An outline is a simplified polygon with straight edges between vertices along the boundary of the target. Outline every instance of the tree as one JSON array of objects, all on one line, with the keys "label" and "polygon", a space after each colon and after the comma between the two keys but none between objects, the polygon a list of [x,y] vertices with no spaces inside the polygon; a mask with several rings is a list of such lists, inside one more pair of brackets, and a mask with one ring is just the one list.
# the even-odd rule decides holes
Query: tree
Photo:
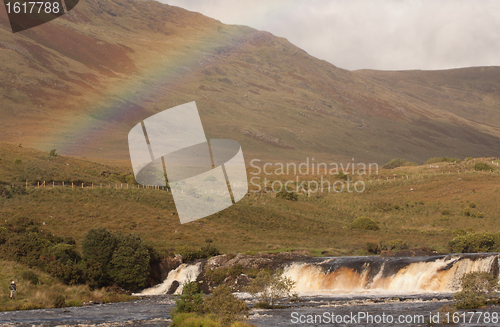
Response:
[{"label": "tree", "polygon": [[118,241],[115,235],[109,231],[103,228],[96,228],[88,231],[84,238],[82,245],[82,250],[83,258],[86,262],[87,270],[87,277],[92,287],[100,287],[109,285],[110,281],[109,271],[113,254],[117,246]]},{"label": "tree", "polygon": [[251,296],[257,296],[260,300],[260,301],[268,304],[272,307],[278,301],[283,298],[290,297],[290,293],[295,284],[295,282],[290,278],[282,275],[282,271],[279,271],[274,274],[267,270],[262,270],[250,284],[247,291],[253,295]]},{"label": "tree", "polygon": [[115,283],[124,288],[129,289],[137,289],[145,286],[150,273],[150,256],[147,248],[138,235],[128,235],[118,234],[117,239],[117,245],[112,255],[110,266],[109,275]]},{"label": "tree", "polygon": [[462,290],[453,295],[453,299],[458,302],[456,303],[456,307],[462,309],[471,309],[480,307],[486,304],[492,297],[497,296],[497,293],[499,285],[498,280],[490,274],[486,272],[472,272],[464,275],[461,280],[461,284]]},{"label": "tree", "polygon": [[212,313],[216,315],[222,326],[228,326],[232,323],[238,320],[241,320],[248,315],[249,310],[245,302],[233,295],[229,286],[227,285],[220,285],[213,290],[212,294],[205,299],[204,304],[205,309],[208,313]]}]

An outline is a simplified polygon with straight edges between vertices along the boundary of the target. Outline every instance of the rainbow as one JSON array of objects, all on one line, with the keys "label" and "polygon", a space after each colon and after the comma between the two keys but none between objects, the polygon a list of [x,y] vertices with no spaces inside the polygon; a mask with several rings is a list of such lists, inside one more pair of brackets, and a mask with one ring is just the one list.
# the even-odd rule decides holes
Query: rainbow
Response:
[{"label": "rainbow", "polygon": [[[122,79],[108,79],[114,84],[102,90],[103,94],[94,96],[99,100],[92,102],[86,102],[76,110],[71,110],[57,117],[65,123],[59,125],[57,129],[37,139],[33,146],[45,151],[56,147],[59,153],[80,156],[84,156],[88,153],[96,153],[100,144],[113,133],[123,134],[126,143],[127,128],[132,126],[139,121],[153,114],[167,108],[152,108],[159,98],[169,91],[174,91],[183,85],[185,81],[190,80],[201,62],[208,56],[212,57],[214,50],[222,45],[233,44],[234,40],[242,36],[237,33],[221,33],[213,28],[207,28],[194,37],[182,40],[180,45],[167,54],[158,53],[153,57],[147,57],[147,63],[140,68],[138,73],[129,75]],[[145,108],[156,111],[144,112]],[[196,100],[186,98],[186,102]]]}]

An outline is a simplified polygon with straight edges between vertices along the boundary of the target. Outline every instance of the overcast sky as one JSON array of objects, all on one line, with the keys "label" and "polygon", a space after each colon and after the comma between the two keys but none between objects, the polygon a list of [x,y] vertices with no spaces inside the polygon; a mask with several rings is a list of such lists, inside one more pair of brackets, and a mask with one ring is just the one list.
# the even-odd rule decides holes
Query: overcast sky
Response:
[{"label": "overcast sky", "polygon": [[162,2],[181,7],[217,19],[226,24],[239,24],[270,32],[277,36],[285,37],[291,42],[315,57],[326,60],[339,67],[352,70],[365,68],[387,70],[428,69],[441,69],[476,66],[500,66],[500,1],[494,0],[297,0],[159,0]]}]

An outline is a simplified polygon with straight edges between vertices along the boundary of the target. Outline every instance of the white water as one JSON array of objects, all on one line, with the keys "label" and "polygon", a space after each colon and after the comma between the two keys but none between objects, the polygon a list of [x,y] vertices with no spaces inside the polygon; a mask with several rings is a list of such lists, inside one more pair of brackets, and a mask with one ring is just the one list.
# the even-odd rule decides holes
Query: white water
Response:
[{"label": "white water", "polygon": [[[296,282],[293,291],[303,295],[320,295],[353,293],[394,294],[428,293],[433,292],[443,293],[456,291],[459,287],[461,278],[465,273],[477,271],[491,271],[494,261],[498,258],[497,254],[474,260],[463,257],[460,261],[458,256],[443,258],[428,262],[413,262],[387,277],[382,276],[387,263],[382,264],[380,269],[370,281],[369,277],[370,266],[368,262],[364,264],[360,273],[351,268],[341,266],[330,272],[325,272],[323,268],[317,264],[303,263],[294,263],[285,269],[284,274]],[[447,269],[442,270],[450,264],[453,265]],[[332,259],[328,259],[323,263],[326,263]]]},{"label": "white water", "polygon": [[184,283],[194,281],[196,280],[201,271],[201,262],[193,265],[182,264],[174,270],[170,271],[166,279],[160,284],[154,286],[150,288],[144,290],[138,295],[158,295],[167,294],[167,292],[174,281],[179,282],[179,286],[176,290],[174,294],[182,294],[183,285]]}]

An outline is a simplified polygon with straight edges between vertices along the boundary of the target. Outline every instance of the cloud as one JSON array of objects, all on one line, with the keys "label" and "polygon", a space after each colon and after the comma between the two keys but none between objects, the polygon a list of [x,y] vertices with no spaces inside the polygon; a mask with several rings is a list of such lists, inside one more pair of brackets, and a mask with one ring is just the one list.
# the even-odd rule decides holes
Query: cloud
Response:
[{"label": "cloud", "polygon": [[326,60],[339,67],[353,70],[362,68],[389,70],[424,69],[444,69],[462,67],[500,65],[500,21],[497,16],[500,11],[500,1],[492,0],[383,0],[379,1],[369,0],[286,0],[241,0],[237,1],[221,0],[162,0],[162,2],[199,12],[228,24],[239,24],[270,32],[278,36],[284,37],[313,56]]}]

